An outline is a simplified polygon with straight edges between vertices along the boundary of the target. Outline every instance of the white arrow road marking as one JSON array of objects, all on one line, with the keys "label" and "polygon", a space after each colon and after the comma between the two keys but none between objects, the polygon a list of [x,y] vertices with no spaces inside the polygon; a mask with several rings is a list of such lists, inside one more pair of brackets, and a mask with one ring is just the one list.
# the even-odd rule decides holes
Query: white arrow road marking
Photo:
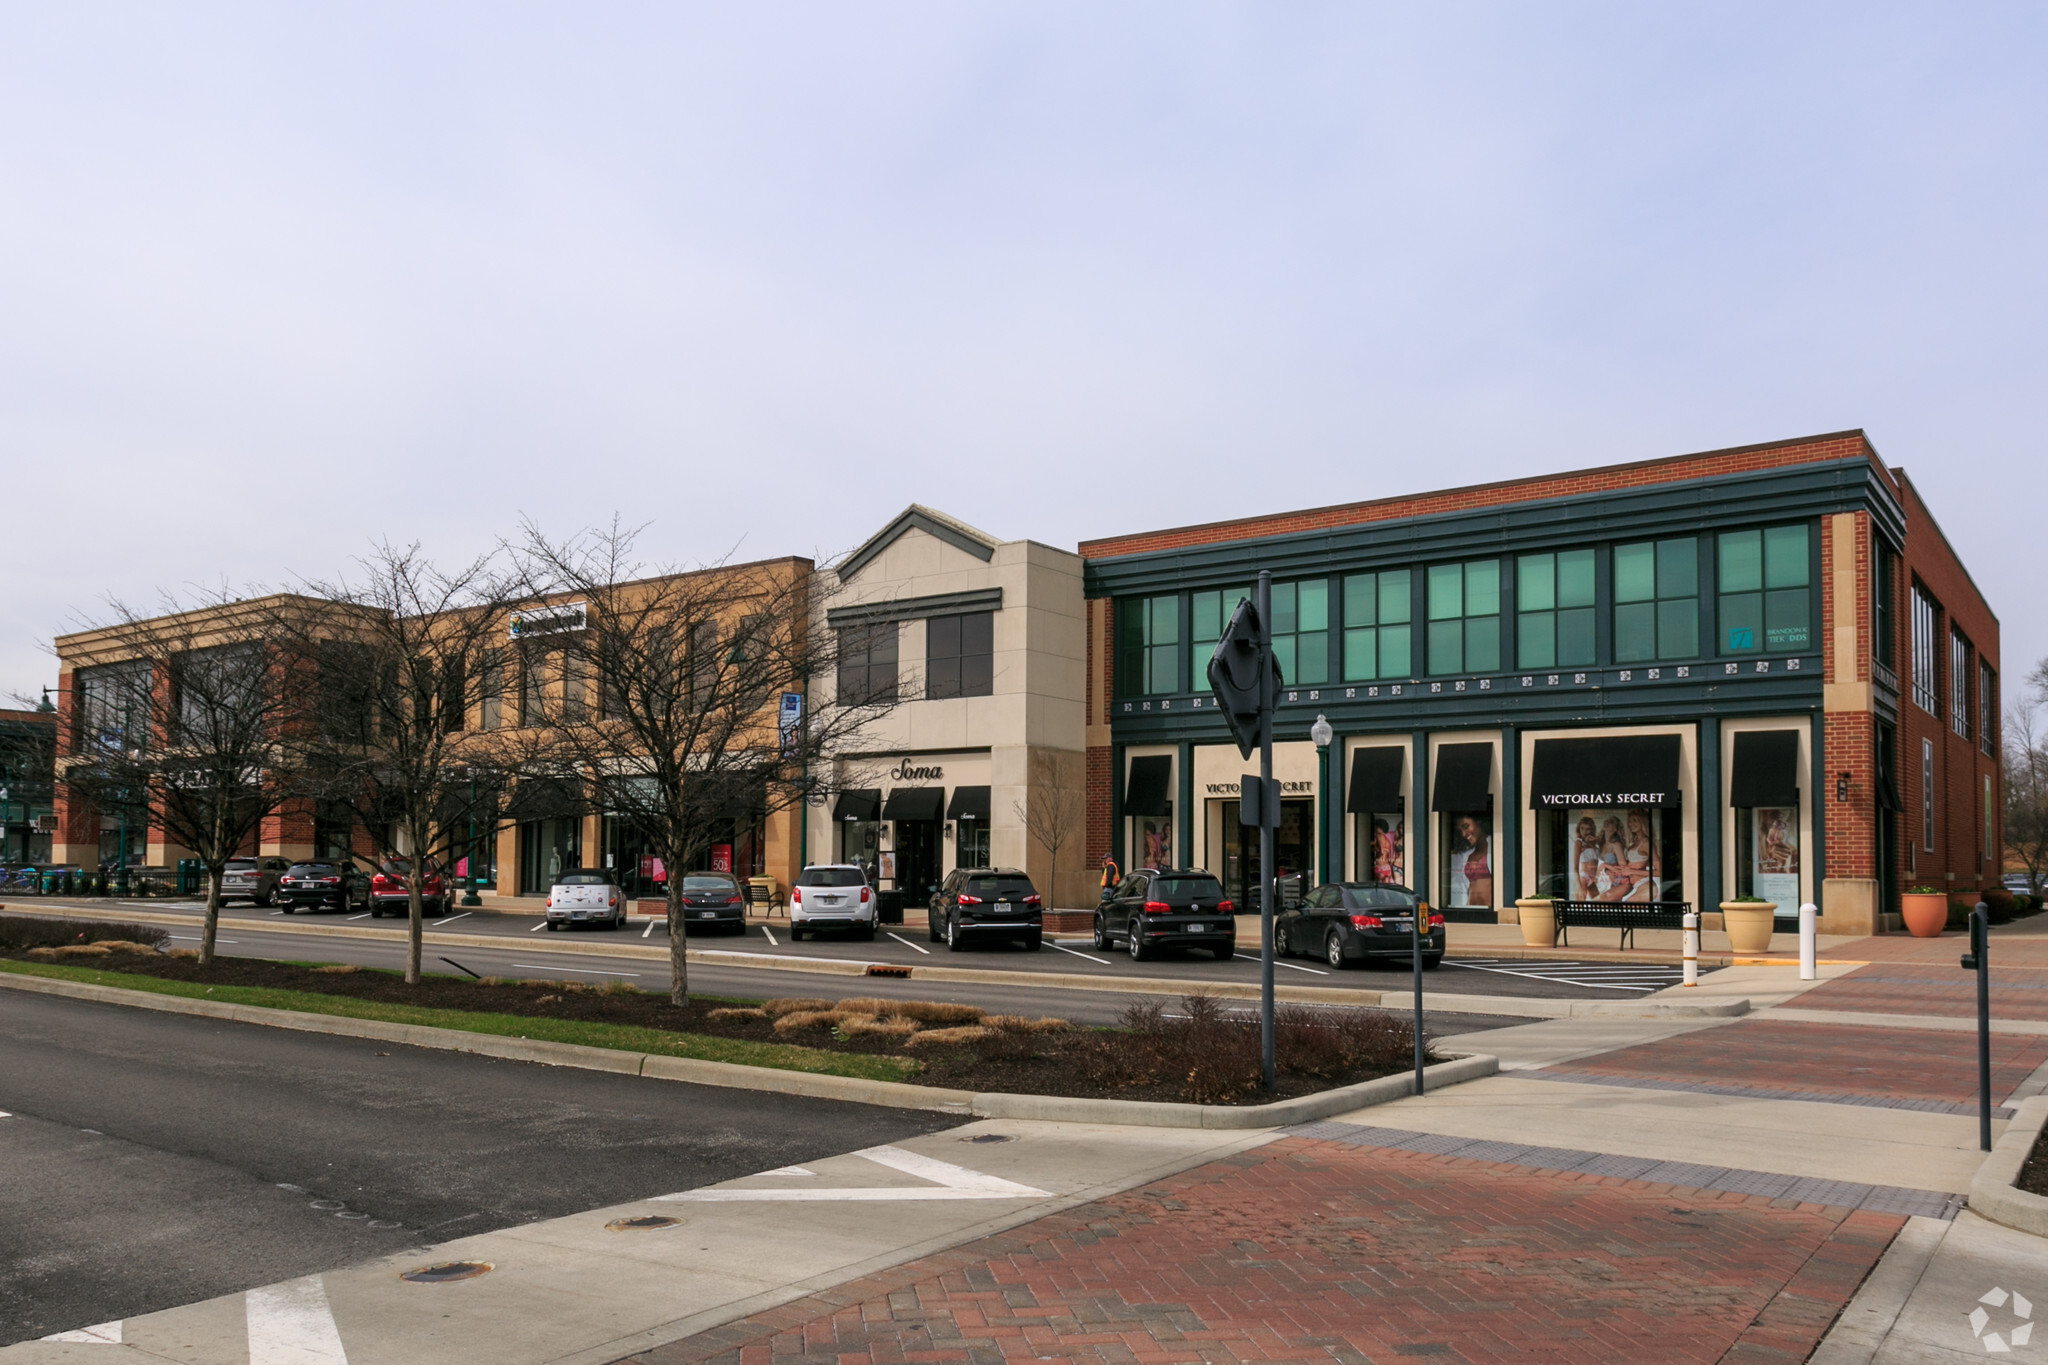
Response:
[{"label": "white arrow road marking", "polygon": [[53,1334],[45,1337],[40,1340],[52,1342],[111,1344],[123,1344],[122,1321],[114,1321],[85,1328]]},{"label": "white arrow road marking", "polygon": [[346,1365],[347,1358],[319,1275],[315,1275],[247,1291],[245,1301],[250,1365]]},{"label": "white arrow road marking", "polygon": [[689,1191],[658,1197],[658,1202],[910,1201],[1046,1197],[1048,1192],[968,1169],[890,1145],[883,1145],[851,1154],[934,1183],[928,1186],[789,1189],[713,1189]]}]

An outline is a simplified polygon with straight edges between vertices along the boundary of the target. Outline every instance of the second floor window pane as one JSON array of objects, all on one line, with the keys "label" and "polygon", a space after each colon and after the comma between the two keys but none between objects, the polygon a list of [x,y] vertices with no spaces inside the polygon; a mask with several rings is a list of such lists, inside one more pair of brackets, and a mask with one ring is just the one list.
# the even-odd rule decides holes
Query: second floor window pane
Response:
[{"label": "second floor window pane", "polygon": [[1343,581],[1343,672],[1345,681],[1372,681],[1384,679],[1404,679],[1412,676],[1411,574],[1406,569],[1347,576]]},{"label": "second floor window pane", "polygon": [[1207,689],[1207,666],[1226,624],[1240,601],[1250,599],[1253,594],[1250,588],[1204,590],[1193,592],[1190,599],[1189,687],[1193,692]]},{"label": "second floor window pane", "polygon": [[926,697],[932,699],[984,696],[992,695],[992,611],[934,618],[927,620]]},{"label": "second floor window pane", "polygon": [[1288,684],[1318,685],[1329,681],[1328,656],[1329,624],[1327,579],[1273,585],[1271,591],[1274,649],[1283,680]]},{"label": "second floor window pane", "polygon": [[839,661],[837,690],[839,702],[848,705],[889,704],[897,699],[898,671],[898,626],[894,621],[871,625],[842,627],[838,633]]},{"label": "second floor window pane", "polygon": [[1517,666],[1526,669],[1585,666],[1595,662],[1595,594],[1593,550],[1581,550],[1521,556],[1517,566]]},{"label": "second floor window pane", "polygon": [[1497,671],[1500,664],[1500,617],[1499,563],[1496,559],[1431,567],[1427,570],[1428,648],[1427,664],[1430,675]]},{"label": "second floor window pane", "polygon": [[1808,526],[1800,524],[1721,534],[1718,549],[1720,653],[1797,652],[1812,647]]},{"label": "second floor window pane", "polygon": [[1690,537],[1615,546],[1614,554],[1614,661],[1637,662],[1690,658],[1698,656],[1698,599],[1697,540]]},{"label": "second floor window pane", "polygon": [[1178,595],[1166,595],[1122,600],[1117,687],[1119,695],[1157,695],[1177,691],[1180,644],[1178,629]]}]

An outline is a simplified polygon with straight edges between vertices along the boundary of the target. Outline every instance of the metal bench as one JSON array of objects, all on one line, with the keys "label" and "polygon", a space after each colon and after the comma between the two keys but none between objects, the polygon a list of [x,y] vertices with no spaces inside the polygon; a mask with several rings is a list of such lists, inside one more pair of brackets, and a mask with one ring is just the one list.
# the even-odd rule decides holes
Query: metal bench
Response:
[{"label": "metal bench", "polygon": [[1568,929],[1573,926],[1584,928],[1614,928],[1620,931],[1620,948],[1633,947],[1633,934],[1638,928],[1659,929],[1682,929],[1684,916],[1692,910],[1690,904],[1681,902],[1612,902],[1553,899],[1551,903],[1554,917],[1553,947],[1561,940],[1569,946]]}]

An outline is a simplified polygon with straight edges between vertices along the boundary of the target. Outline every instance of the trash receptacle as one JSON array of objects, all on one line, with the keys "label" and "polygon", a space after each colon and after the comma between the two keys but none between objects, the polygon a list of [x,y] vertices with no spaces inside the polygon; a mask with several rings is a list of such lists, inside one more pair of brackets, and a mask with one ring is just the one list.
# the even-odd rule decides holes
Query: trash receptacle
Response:
[{"label": "trash receptacle", "polygon": [[900,890],[882,890],[877,892],[877,914],[879,923],[901,925],[904,921],[904,892]]},{"label": "trash receptacle", "polygon": [[180,896],[197,894],[202,888],[204,877],[204,865],[201,860],[193,858],[178,859],[176,877],[176,891]]}]

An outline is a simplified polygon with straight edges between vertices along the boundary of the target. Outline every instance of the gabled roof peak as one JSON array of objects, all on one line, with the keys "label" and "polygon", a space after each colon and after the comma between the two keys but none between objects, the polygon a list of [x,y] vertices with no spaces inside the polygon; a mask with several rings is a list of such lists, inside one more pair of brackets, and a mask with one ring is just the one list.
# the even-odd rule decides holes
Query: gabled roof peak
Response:
[{"label": "gabled roof peak", "polygon": [[995,550],[1002,542],[990,534],[930,507],[913,503],[875,534],[844,558],[835,568],[841,584],[850,581],[871,561],[911,529],[920,530],[985,562],[991,559]]}]

